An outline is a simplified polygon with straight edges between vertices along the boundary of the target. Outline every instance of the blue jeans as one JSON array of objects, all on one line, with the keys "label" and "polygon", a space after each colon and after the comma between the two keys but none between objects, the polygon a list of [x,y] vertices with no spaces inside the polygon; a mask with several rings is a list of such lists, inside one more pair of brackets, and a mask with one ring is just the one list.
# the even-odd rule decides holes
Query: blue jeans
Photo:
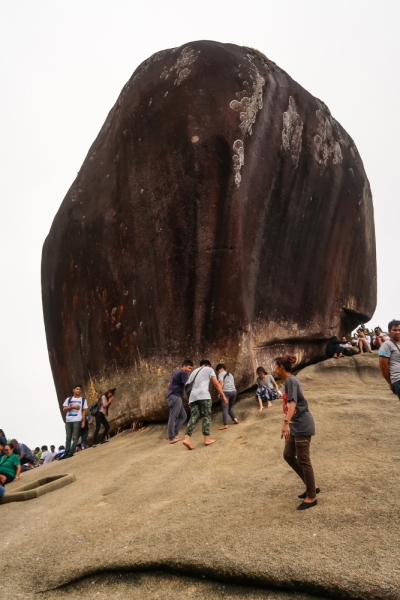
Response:
[{"label": "blue jeans", "polygon": [[400,380],[397,381],[392,384],[392,386],[394,391],[397,395],[400,401]]},{"label": "blue jeans", "polygon": [[[76,449],[76,447],[79,437],[80,433],[81,421],[77,421],[73,422],[65,422],[66,435],[65,454],[73,455]],[[72,440],[72,447],[71,444],[71,438]]]}]

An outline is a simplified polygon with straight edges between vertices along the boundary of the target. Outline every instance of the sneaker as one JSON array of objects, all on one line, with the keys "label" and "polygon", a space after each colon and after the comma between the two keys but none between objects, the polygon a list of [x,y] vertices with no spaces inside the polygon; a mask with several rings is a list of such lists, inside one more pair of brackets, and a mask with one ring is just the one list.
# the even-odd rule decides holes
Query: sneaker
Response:
[{"label": "sneaker", "polygon": [[93,443],[92,448],[96,448],[97,446],[98,445],[94,444]]}]

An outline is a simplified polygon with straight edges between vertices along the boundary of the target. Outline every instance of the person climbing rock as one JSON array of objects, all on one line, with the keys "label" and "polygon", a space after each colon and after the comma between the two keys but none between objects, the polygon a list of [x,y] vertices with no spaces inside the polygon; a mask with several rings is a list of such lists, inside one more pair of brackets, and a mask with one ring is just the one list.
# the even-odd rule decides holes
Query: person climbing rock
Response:
[{"label": "person climbing rock", "polygon": [[180,441],[178,434],[180,429],[187,420],[187,415],[183,405],[182,395],[183,397],[184,387],[188,380],[193,367],[193,362],[187,358],[183,363],[181,368],[175,371],[172,376],[168,387],[166,400],[169,407],[168,432],[168,438],[171,445]]}]

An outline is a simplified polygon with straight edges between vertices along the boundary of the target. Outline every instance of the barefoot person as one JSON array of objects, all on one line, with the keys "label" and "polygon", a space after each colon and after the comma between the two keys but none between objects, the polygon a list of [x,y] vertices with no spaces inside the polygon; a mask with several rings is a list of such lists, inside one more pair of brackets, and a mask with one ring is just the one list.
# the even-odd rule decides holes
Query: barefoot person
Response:
[{"label": "barefoot person", "polygon": [[308,409],[308,403],[304,396],[299,382],[291,373],[292,367],[297,358],[288,354],[275,359],[274,366],[277,377],[285,381],[284,409],[285,415],[281,436],[285,438],[284,459],[298,475],[306,485],[306,492],[300,495],[304,500],[297,508],[300,511],[317,505],[316,494],[320,492],[315,483],[314,473],[310,458],[310,449],[311,437],[315,435],[315,427],[314,420]]},{"label": "barefoot person", "polygon": [[202,418],[202,431],[204,438],[204,444],[207,446],[213,444],[216,440],[210,438],[210,427],[211,419],[212,401],[209,389],[210,381],[221,396],[226,405],[228,405],[228,400],[225,395],[220,384],[219,384],[214,371],[209,360],[204,359],[200,361],[200,367],[196,369],[192,372],[186,385],[193,384],[189,397],[189,403],[191,410],[191,415],[187,425],[185,437],[182,443],[190,450],[196,449],[191,444],[191,436],[198,421]]},{"label": "barefoot person", "polygon": [[258,402],[259,406],[258,410],[260,413],[263,409],[263,402],[267,401],[267,408],[271,408],[272,406],[269,389],[270,389],[270,385],[274,385],[277,390],[277,386],[275,381],[271,375],[268,375],[264,367],[258,367],[256,372],[257,376],[256,384],[257,382],[256,398]]},{"label": "barefoot person", "polygon": [[237,392],[235,387],[234,378],[231,373],[227,372],[225,364],[221,363],[216,366],[216,371],[220,385],[221,385],[224,393],[228,400],[228,406],[222,398],[221,401],[223,420],[223,425],[217,429],[222,430],[228,429],[228,414],[234,423],[238,424],[239,422],[232,408],[236,400]]},{"label": "barefoot person", "polygon": [[171,445],[180,441],[178,434],[180,429],[187,420],[187,415],[183,405],[182,398],[185,384],[186,384],[193,368],[193,362],[188,359],[183,362],[182,367],[174,372],[170,381],[167,392],[167,403],[169,407],[168,436]]},{"label": "barefoot person", "polygon": [[359,328],[357,331],[358,335],[358,344],[361,355],[364,352],[372,353],[371,347],[370,344],[370,336],[366,335],[363,329]]},{"label": "barefoot person", "polygon": [[381,344],[379,351],[379,365],[382,375],[388,383],[391,390],[400,399],[400,320],[392,320],[388,325],[388,331],[390,339]]}]

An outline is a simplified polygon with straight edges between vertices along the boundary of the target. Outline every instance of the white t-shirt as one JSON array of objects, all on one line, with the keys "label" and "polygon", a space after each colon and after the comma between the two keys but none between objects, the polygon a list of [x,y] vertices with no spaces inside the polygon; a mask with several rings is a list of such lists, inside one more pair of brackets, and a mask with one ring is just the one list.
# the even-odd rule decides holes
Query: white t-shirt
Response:
[{"label": "white t-shirt", "polygon": [[195,401],[200,400],[204,400],[211,399],[209,388],[211,377],[216,377],[215,371],[211,367],[205,366],[196,369],[192,372],[187,383],[191,383],[195,379],[194,385],[190,394],[189,404]]},{"label": "white t-shirt", "polygon": [[224,392],[236,392],[236,390],[234,382],[234,378],[232,374],[225,371],[221,371],[218,375],[218,380],[220,383],[222,387]]},{"label": "white t-shirt", "polygon": [[54,456],[51,451],[45,451],[43,452],[42,453],[41,460],[43,460],[43,463],[41,464],[46,464],[53,461],[54,460]]},{"label": "white t-shirt", "polygon": [[[70,401],[68,397],[63,404],[63,406],[78,405],[80,406],[79,410],[73,409],[66,413],[67,414],[66,418],[66,422],[76,422],[82,420],[82,403],[84,399],[82,397],[78,398],[72,397]],[[88,408],[87,401],[85,400],[83,408],[86,409]]]}]

